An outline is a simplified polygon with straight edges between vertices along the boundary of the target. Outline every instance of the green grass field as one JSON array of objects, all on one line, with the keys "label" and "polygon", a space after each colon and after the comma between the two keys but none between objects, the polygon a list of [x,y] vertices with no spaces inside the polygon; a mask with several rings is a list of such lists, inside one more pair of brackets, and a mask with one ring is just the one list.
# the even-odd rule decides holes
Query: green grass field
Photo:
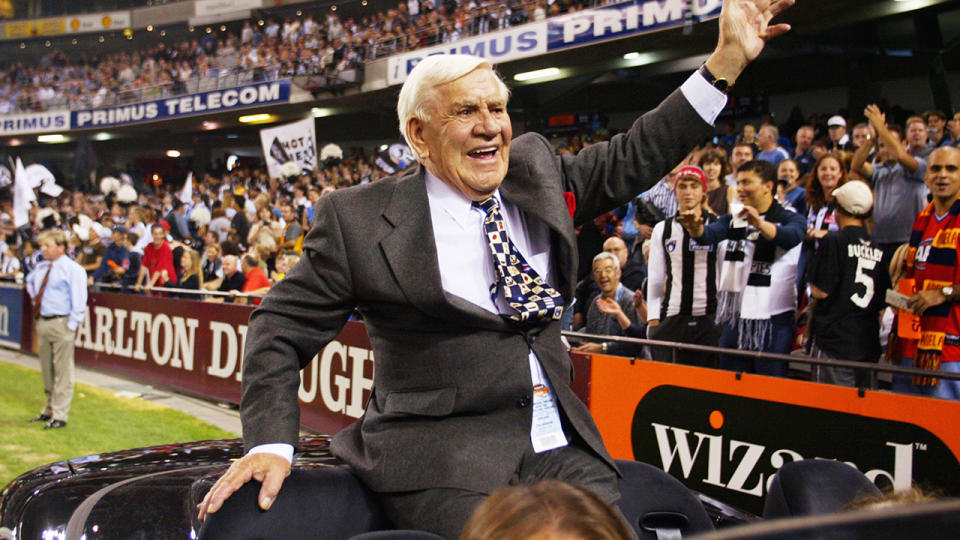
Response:
[{"label": "green grass field", "polygon": [[26,422],[40,411],[44,403],[43,385],[39,372],[0,362],[0,488],[18,475],[38,466],[60,460],[123,449],[174,442],[236,437],[233,434],[201,421],[194,417],[159,404],[139,399],[116,397],[112,392],[82,384],[76,385],[67,428],[45,431],[41,422],[30,423]]}]

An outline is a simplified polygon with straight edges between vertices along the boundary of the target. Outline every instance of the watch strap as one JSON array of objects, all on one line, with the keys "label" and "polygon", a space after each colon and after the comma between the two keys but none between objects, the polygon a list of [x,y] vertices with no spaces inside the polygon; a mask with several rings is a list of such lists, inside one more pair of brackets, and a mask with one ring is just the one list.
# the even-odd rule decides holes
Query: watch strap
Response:
[{"label": "watch strap", "polygon": [[710,72],[705,63],[700,66],[698,71],[710,84],[723,93],[727,93],[732,87],[726,79],[717,77]]}]

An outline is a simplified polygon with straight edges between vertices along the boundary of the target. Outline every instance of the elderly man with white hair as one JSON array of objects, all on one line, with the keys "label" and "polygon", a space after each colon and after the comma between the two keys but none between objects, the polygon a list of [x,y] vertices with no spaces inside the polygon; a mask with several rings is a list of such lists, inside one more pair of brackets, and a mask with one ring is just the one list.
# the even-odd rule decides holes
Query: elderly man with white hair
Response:
[{"label": "elderly man with white hair", "polygon": [[547,139],[532,133],[514,138],[507,109],[508,89],[485,59],[462,55],[430,56],[417,65],[401,89],[398,105],[399,128],[421,164],[407,174],[322,196],[299,263],[272,288],[250,320],[244,357],[242,416],[247,454],[230,467],[200,504],[201,517],[211,515],[200,534],[209,538],[247,533],[264,520],[276,520],[271,534],[309,533],[312,508],[322,508],[323,501],[304,500],[300,514],[279,516],[266,510],[279,498],[305,499],[302,474],[290,467],[299,429],[299,371],[339,332],[355,308],[362,312],[376,361],[373,389],[362,418],[333,437],[330,449],[374,492],[394,525],[456,538],[476,506],[498,487],[555,478],[587,488],[609,503],[618,501],[618,472],[586,407],[569,388],[573,366],[560,338],[562,312],[576,285],[576,226],[627,202],[658,180],[714,129],[712,123],[726,103],[724,91],[760,52],[766,40],[789,29],[787,25],[767,25],[772,17],[792,4],[792,0],[734,0],[723,5],[718,46],[702,68],[654,110],[638,119],[629,131],[570,156],[556,156]]}]

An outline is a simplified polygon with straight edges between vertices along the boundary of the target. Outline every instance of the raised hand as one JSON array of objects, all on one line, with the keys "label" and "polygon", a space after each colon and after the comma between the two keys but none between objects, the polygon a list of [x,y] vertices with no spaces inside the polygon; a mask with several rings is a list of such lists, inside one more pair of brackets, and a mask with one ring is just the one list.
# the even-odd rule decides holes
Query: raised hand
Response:
[{"label": "raised hand", "polygon": [[796,0],[724,0],[719,23],[719,37],[717,47],[707,62],[707,67],[715,76],[725,78],[732,84],[746,66],[759,56],[767,41],[790,30],[790,24],[769,24],[773,18],[793,5]]}]

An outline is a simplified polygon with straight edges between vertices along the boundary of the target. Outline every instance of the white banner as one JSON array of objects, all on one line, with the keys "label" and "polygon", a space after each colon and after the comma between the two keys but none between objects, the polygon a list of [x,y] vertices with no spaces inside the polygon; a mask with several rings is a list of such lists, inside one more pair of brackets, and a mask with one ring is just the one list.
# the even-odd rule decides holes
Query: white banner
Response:
[{"label": "white banner", "polygon": [[195,4],[195,16],[206,16],[222,14],[251,9],[258,9],[264,6],[262,0],[196,0]]},{"label": "white banner", "polygon": [[300,121],[272,128],[261,129],[260,135],[263,151],[267,165],[269,176],[273,178],[282,178],[305,171],[313,171],[317,163],[316,136],[314,118],[311,117]]},{"label": "white banner", "polygon": [[545,22],[537,22],[435,46],[416,50],[408,53],[393,55],[388,58],[388,84],[393,85],[403,83],[409,73],[418,62],[428,56],[438,54],[468,54],[485,58],[492,64],[545,54],[547,50],[547,26]]},{"label": "white banner", "polygon": [[55,111],[51,112],[22,114],[0,115],[0,136],[16,135],[62,131],[70,130],[70,111]]}]

